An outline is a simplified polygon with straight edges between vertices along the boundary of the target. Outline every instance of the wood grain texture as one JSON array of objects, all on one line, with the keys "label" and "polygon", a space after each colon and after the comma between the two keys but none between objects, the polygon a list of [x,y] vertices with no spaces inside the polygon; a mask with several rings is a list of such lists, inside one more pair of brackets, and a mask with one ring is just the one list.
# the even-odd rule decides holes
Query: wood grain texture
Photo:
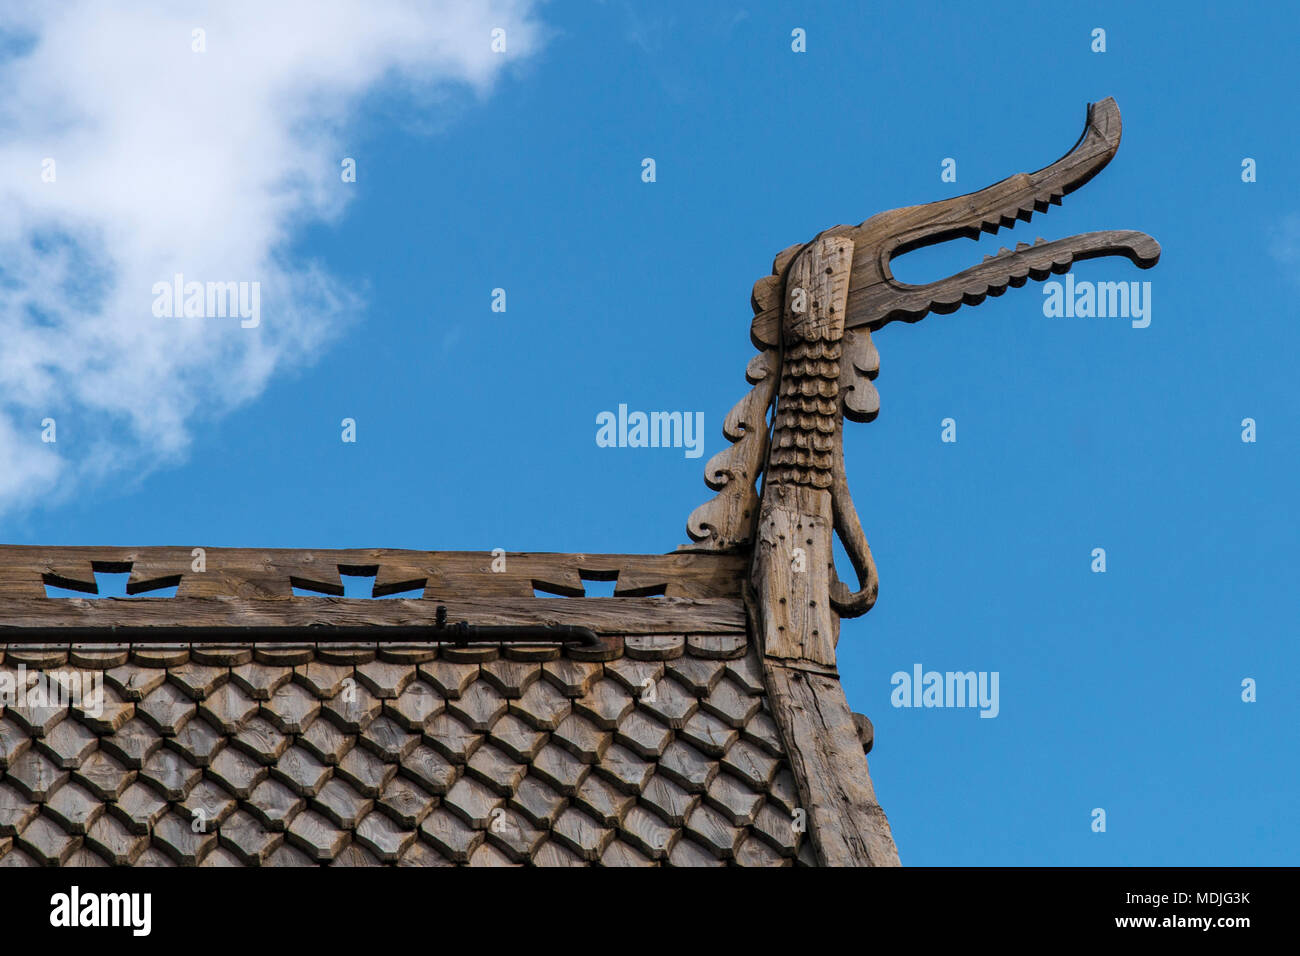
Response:
[{"label": "wood grain texture", "polygon": [[[28,627],[95,627],[132,626],[239,627],[268,628],[319,625],[381,629],[385,626],[433,625],[436,603],[417,599],[368,600],[343,598],[253,599],[239,597],[60,599],[23,597],[0,600],[0,634]],[[738,632],[746,627],[741,599],[716,598],[463,598],[444,601],[449,622],[465,621],[482,627],[548,624],[582,626],[606,635]],[[14,641],[20,636],[13,632],[5,636]],[[102,640],[113,640],[107,632]]]},{"label": "wood grain texture", "polygon": [[841,442],[835,449],[831,495],[834,529],[844,547],[858,579],[858,588],[855,592],[840,580],[832,559],[830,570],[829,597],[833,610],[842,617],[856,617],[866,613],[873,607],[878,595],[879,583],[877,569],[848,485]]},{"label": "wood grain texture", "polygon": [[[763,688],[721,674],[740,662],[686,656],[671,662],[561,658],[523,663],[496,657],[461,662],[440,652],[436,660],[386,660],[380,659],[264,661],[231,666],[135,661],[104,676],[104,706],[11,707],[0,720],[0,868],[31,863],[206,864],[227,851],[247,865],[281,865],[274,857],[292,844],[293,864],[442,866],[570,863],[773,866],[806,864],[813,856],[810,836],[791,827],[789,808],[797,803],[792,772],[762,704]],[[681,726],[677,735],[641,699],[646,680]],[[64,851],[83,842],[88,852],[70,857]],[[0,665],[0,676],[16,679],[15,666]]]},{"label": "wood grain texture", "polygon": [[843,237],[822,237],[802,248],[789,266],[783,330],[785,354],[765,488],[760,510],[751,579],[758,605],[760,644],[766,657],[834,667],[837,622],[829,599],[834,576],[832,538],[836,526],[833,493],[840,450],[841,410],[838,395],[844,306],[854,244]]},{"label": "wood grain texture", "polygon": [[866,415],[875,395],[868,378],[879,366],[868,336],[853,336],[845,356],[844,319],[854,244],[847,236],[823,236],[797,251],[789,264],[781,330],[784,353],[769,461],[753,551],[751,611],[773,719],[787,749],[819,862],[831,866],[899,865],[886,819],[875,798],[856,725],[835,671],[838,620],[832,594],[844,599],[841,610],[858,610],[854,597],[835,575],[831,538],[839,532],[861,577],[869,565],[871,597],[874,601],[874,567],[843,475],[842,432],[844,411]]},{"label": "wood grain texture", "polygon": [[767,657],[784,660],[804,661],[834,667],[836,626],[829,598],[832,523],[830,493],[816,489],[768,485],[761,515],[754,557],[753,585],[759,610],[760,645]]},{"label": "wood grain texture", "polygon": [[901,865],[888,821],[874,794],[859,732],[838,679],[767,660],[765,678],[774,718],[790,746],[790,760],[801,798],[807,802],[809,829],[820,864],[828,866],[896,866]]},{"label": "wood grain texture", "polygon": [[879,373],[880,357],[867,328],[856,329],[847,329],[844,334],[839,385],[844,417],[856,422],[868,422],[874,420],[880,409],[879,396],[871,380]]},{"label": "wood grain texture", "polygon": [[534,597],[534,589],[566,596],[582,596],[584,580],[616,581],[615,596],[640,597],[655,595],[690,598],[735,597],[748,562],[743,556],[716,554],[613,555],[504,552],[436,552],[378,549],[320,550],[292,549],[204,548],[202,571],[196,571],[191,547],[78,547],[0,546],[0,597],[44,597],[46,584],[90,594],[96,593],[95,571],[129,573],[128,594],[145,594],[162,587],[177,587],[176,597],[293,598],[295,587],[340,597],[344,592],[341,574],[375,575],[374,594],[380,596],[424,588],[424,600],[444,601],[458,597]]}]

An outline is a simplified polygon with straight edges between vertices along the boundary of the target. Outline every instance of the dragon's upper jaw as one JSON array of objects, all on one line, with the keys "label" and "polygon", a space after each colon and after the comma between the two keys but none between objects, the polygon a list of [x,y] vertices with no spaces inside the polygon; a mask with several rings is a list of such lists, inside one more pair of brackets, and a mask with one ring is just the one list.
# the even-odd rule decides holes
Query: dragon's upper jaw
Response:
[{"label": "dragon's upper jaw", "polygon": [[919,286],[897,282],[889,268],[890,259],[910,250],[960,237],[977,238],[981,232],[994,233],[1060,203],[1063,196],[1084,185],[1111,160],[1118,148],[1121,135],[1120,113],[1113,97],[1089,106],[1085,130],[1073,148],[1062,158],[1035,173],[1020,173],[982,190],[938,202],[898,209],[877,215],[856,227],[840,227],[829,232],[846,234],[855,241],[846,318],[846,326],[877,328],[893,320],[915,321],[930,312],[949,313],[963,304],[977,304],[989,295],[999,295],[1010,285],[1020,287],[1028,278],[1043,279],[1050,274],[1067,272],[1074,261],[1121,254],[1142,269],[1155,265],[1161,250],[1154,238],[1136,231],[1107,231],[1086,233],[1050,242],[1021,243],[951,277]]}]

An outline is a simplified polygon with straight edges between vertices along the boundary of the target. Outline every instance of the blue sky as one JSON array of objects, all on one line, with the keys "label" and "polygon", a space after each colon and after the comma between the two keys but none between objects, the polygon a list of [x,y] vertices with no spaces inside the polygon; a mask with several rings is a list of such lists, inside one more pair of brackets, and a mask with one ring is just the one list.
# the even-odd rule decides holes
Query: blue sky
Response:
[{"label": "blue sky", "polygon": [[[843,627],[838,653],[849,703],[876,724],[872,776],[906,864],[1296,864],[1298,764],[1295,512],[1300,199],[1289,163],[1300,151],[1294,115],[1294,12],[1276,8],[998,5],[653,4],[569,2],[529,9],[530,44],[487,84],[474,67],[429,91],[379,70],[320,120],[329,148],[303,150],[316,188],[341,191],[279,224],[268,250],[283,267],[347,298],[318,343],[302,298],[292,334],[310,345],[268,374],[225,378],[216,349],[176,428],[157,439],[136,421],[197,371],[171,369],[156,387],[136,373],[130,412],[49,400],[62,455],[93,448],[104,473],[32,470],[28,496],[0,515],[5,543],[665,552],[685,541],[685,518],[705,497],[703,462],[722,447],[721,419],[746,389],[750,288],[784,247],[887,209],[961,194],[1053,161],[1076,140],[1088,102],[1114,95],[1126,125],[1120,153],[1100,176],[1045,216],[994,237],[919,251],[894,264],[904,282],[941,278],[1008,244],[1096,229],[1143,229],[1163,244],[1163,261],[1149,272],[1115,259],[1076,265],[1075,278],[1152,282],[1152,322],[1045,318],[1037,283],[978,306],[879,332],[881,414],[874,423],[846,427],[847,474],[882,576],[877,608]],[[890,675],[919,663],[928,669],[1000,672],[1000,714],[890,707]],[[618,407],[704,412],[705,457],[689,460],[680,449],[597,448],[595,416]],[[0,391],[0,408],[15,409],[9,463],[38,453],[40,410],[21,393]],[[242,161],[272,163],[276,144],[253,138],[241,145]],[[261,320],[269,337],[290,305],[268,296]],[[357,159],[357,183],[338,181],[341,157]],[[940,182],[942,158],[957,159],[958,183]],[[940,442],[940,420],[957,420],[958,442]],[[807,30],[807,53],[790,51],[792,28]],[[1092,28],[1107,30],[1107,52],[1090,52]],[[1258,182],[1241,182],[1242,158],[1257,160]],[[1093,548],[1106,548],[1107,573],[1090,572]],[[340,441],[341,419],[357,420],[357,442]],[[1258,681],[1258,702],[1241,701],[1242,679]],[[1244,417],[1257,420],[1258,442],[1241,442]],[[657,182],[641,182],[642,158],[655,158]],[[507,312],[490,311],[496,287],[507,290]],[[1095,807],[1107,811],[1106,833],[1090,830]],[[109,468],[120,442],[130,469]]]}]

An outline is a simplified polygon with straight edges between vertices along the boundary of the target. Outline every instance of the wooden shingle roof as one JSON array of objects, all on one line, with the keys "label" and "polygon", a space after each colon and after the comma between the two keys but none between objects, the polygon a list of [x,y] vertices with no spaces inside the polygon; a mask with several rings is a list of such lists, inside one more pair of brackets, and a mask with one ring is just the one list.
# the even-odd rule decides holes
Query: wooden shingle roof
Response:
[{"label": "wooden shingle roof", "polygon": [[[743,555],[681,554],[650,556],[208,549],[198,572],[191,549],[4,548],[0,550],[0,632],[7,640],[67,625],[138,636],[153,623],[189,622],[193,641],[168,644],[48,641],[0,647],[0,686],[102,688],[102,704],[70,693],[35,700],[10,694],[0,712],[0,865],[784,865],[817,863],[799,785],[774,714],[740,594],[747,562]],[[379,641],[394,622],[433,624],[440,605],[450,620],[499,625],[568,624],[593,629],[598,643]],[[295,586],[339,591],[338,569],[374,574],[378,592],[390,581],[423,588],[423,597],[380,600],[294,595]],[[129,571],[134,598],[45,597],[46,586],[93,592],[98,571]],[[356,640],[276,641],[287,622],[351,628]],[[264,627],[268,641],[212,642],[224,627]],[[613,580],[614,597],[581,597],[584,579]],[[146,596],[161,584],[176,590],[173,597]]]}]

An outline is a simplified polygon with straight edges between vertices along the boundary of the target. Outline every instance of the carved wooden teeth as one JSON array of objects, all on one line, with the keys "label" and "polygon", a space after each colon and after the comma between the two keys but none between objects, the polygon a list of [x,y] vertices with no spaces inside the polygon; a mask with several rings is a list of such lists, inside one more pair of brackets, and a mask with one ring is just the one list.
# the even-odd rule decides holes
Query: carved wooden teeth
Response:
[{"label": "carved wooden teeth", "polygon": [[1009,254],[1013,251],[1017,253],[1029,250],[1038,246],[1044,245],[1047,242],[1041,237],[1037,237],[1032,244],[1024,242],[1018,242],[1013,250],[1009,250],[1005,247],[1001,247],[996,255],[985,255],[982,261],[987,262],[993,259]]}]

